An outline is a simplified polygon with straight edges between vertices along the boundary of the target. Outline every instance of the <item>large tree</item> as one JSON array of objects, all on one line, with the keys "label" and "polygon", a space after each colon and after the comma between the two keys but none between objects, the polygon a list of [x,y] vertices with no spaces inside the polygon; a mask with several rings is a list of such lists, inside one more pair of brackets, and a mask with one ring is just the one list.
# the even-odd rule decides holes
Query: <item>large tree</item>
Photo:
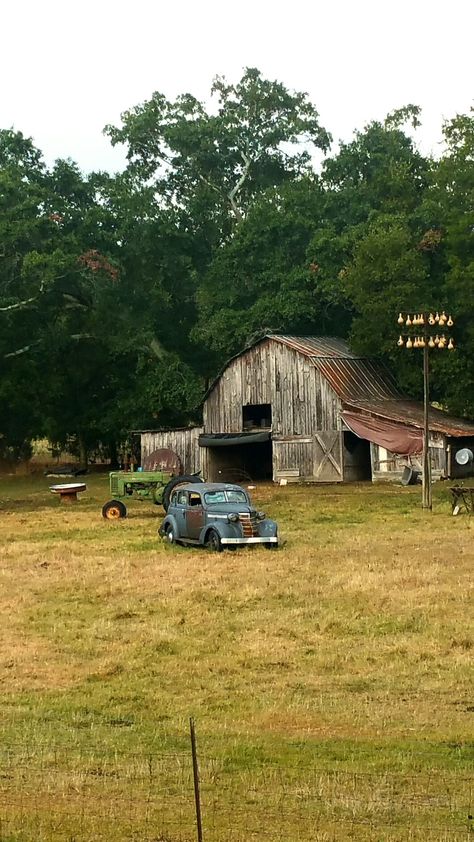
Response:
[{"label": "large tree", "polygon": [[113,142],[127,145],[128,165],[121,175],[84,174],[69,160],[47,168],[38,149],[18,132],[0,130],[0,451],[24,452],[25,441],[41,432],[62,443],[74,437],[84,452],[100,443],[113,447],[133,428],[196,421],[205,382],[227,357],[266,331],[333,334],[350,338],[356,352],[384,355],[397,372],[402,387],[419,396],[421,385],[420,359],[396,348],[397,312],[442,306],[453,310],[458,354],[432,354],[433,395],[455,411],[474,414],[473,391],[474,328],[470,309],[474,291],[474,114],[459,115],[445,125],[446,149],[438,162],[421,156],[410,134],[419,121],[419,109],[411,105],[365,127],[324,162],[320,176],[313,172],[311,154],[316,149],[328,151],[329,138],[306,94],[294,93],[249,68],[235,86],[216,78],[209,108],[187,93],[170,103],[161,93],[123,115],[121,127],[106,129]]},{"label": "large tree", "polygon": [[[68,435],[79,434],[83,425],[79,413],[66,421],[70,404],[78,391],[75,385],[80,373],[81,382],[97,368],[98,344],[104,345],[97,312],[105,289],[117,280],[117,269],[101,251],[106,242],[103,210],[96,199],[94,180],[83,178],[76,166],[70,162],[60,161],[50,170],[45,167],[40,154],[30,141],[17,132],[3,131],[0,135],[0,388],[3,410],[0,422],[0,433],[5,444],[20,452],[24,441],[43,432],[65,439]],[[88,368],[80,364],[85,352],[89,363]],[[53,411],[56,404],[61,404],[60,412]],[[83,390],[84,411],[86,397]]]},{"label": "large tree", "polygon": [[324,211],[324,192],[316,176],[308,176],[263,193],[254,204],[230,241],[217,250],[207,272],[202,277],[199,294],[199,320],[195,335],[222,358],[238,351],[254,338],[266,332],[307,333],[314,332],[316,324],[318,332],[331,332],[334,327],[334,314],[320,295],[318,287],[318,267],[307,259],[308,246]]},{"label": "large tree", "polygon": [[420,311],[444,303],[444,257],[439,213],[429,199],[432,180],[433,162],[420,154],[411,136],[411,130],[419,125],[419,108],[408,106],[389,115],[384,122],[374,122],[357,132],[353,140],[342,145],[337,154],[325,162],[321,178],[325,191],[325,211],[309,245],[308,254],[317,266],[320,293],[340,315],[340,323],[348,335],[355,352],[384,356],[398,376],[402,388],[419,397],[422,384],[421,369],[415,356],[402,355],[396,345],[396,319],[400,310]]},{"label": "large tree", "polygon": [[433,170],[431,186],[427,203],[431,215],[437,219],[441,236],[440,248],[443,258],[444,295],[439,305],[451,308],[455,323],[453,333],[458,352],[451,355],[435,355],[437,380],[442,384],[443,400],[453,411],[474,417],[474,323],[473,314],[474,288],[474,108],[466,114],[460,114],[445,123],[443,128],[445,144],[443,153]]},{"label": "large tree", "polygon": [[328,150],[331,137],[320,124],[317,111],[305,93],[291,93],[279,82],[266,80],[256,68],[248,68],[237,85],[228,84],[222,76],[215,79],[210,92],[216,100],[216,108],[212,111],[190,94],[183,94],[171,103],[162,93],[155,93],[150,100],[124,113],[121,127],[106,127],[113,144],[126,144],[130,171],[141,181],[152,182],[160,199],[175,203],[188,210],[190,218],[200,230],[211,229],[218,241],[228,235],[231,221],[241,220],[256,197],[266,188],[276,186],[310,171],[313,148]]},{"label": "large tree", "polygon": [[[141,250],[142,280],[151,298],[161,294],[165,324],[155,320],[155,337],[166,350],[173,350],[205,377],[212,374],[224,354],[241,346],[247,337],[270,326],[310,324],[311,283],[299,265],[308,242],[308,228],[313,227],[306,206],[292,213],[290,196],[292,183],[305,205],[315,207],[311,155],[315,149],[328,150],[331,137],[320,124],[317,111],[305,93],[290,92],[281,83],[265,79],[258,70],[249,67],[236,85],[228,84],[222,77],[215,78],[211,91],[213,102],[209,108],[188,93],[171,102],[158,92],[150,100],[123,114],[121,127],[107,127],[112,142],[126,144],[129,164],[122,180],[134,201],[145,202],[136,243]],[[200,312],[200,328],[192,330],[197,304]],[[164,219],[167,226],[167,238],[160,236]]]}]

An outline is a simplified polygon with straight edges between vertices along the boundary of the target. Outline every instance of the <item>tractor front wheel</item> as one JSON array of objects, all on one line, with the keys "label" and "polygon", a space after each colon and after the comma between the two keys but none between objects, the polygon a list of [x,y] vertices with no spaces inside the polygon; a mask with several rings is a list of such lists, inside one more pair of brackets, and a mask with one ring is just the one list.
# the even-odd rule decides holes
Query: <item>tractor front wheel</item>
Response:
[{"label": "tractor front wheel", "polygon": [[126,507],[122,501],[116,500],[109,500],[102,508],[102,516],[106,519],[113,520],[117,520],[126,517],[127,511]]}]

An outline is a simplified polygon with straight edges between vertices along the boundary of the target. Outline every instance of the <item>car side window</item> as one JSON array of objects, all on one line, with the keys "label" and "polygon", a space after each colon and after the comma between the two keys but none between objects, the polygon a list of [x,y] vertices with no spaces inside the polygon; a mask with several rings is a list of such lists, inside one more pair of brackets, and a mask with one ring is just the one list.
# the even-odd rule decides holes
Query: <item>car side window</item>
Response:
[{"label": "car side window", "polygon": [[177,501],[178,505],[186,505],[187,503],[187,492],[185,491],[179,491],[177,494]]},{"label": "car side window", "polygon": [[192,506],[200,506],[201,504],[201,495],[197,493],[193,492],[189,492],[189,505]]}]

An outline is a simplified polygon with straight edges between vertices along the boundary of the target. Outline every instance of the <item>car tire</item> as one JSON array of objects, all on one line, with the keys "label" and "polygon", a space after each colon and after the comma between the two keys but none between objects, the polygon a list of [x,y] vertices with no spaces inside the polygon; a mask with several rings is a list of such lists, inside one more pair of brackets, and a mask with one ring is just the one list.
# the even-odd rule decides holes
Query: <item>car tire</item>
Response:
[{"label": "car tire", "polygon": [[177,542],[176,536],[174,528],[172,524],[167,524],[165,531],[164,537],[166,541],[169,545],[176,544]]},{"label": "car tire", "polygon": [[213,552],[222,552],[222,545],[220,537],[218,533],[215,529],[210,529],[206,536],[205,545],[207,549]]},{"label": "car tire", "polygon": [[105,519],[112,520],[117,520],[126,517],[127,513],[126,507],[124,503],[118,500],[109,500],[102,508],[102,515]]},{"label": "car tire", "polygon": [[171,494],[174,489],[178,486],[193,483],[203,483],[202,477],[189,475],[180,475],[170,480],[164,489],[163,493],[162,504],[166,513],[169,507]]},{"label": "car tire", "polygon": [[274,550],[278,549],[278,543],[275,543],[271,542],[273,543],[265,543],[264,545],[267,550]]}]

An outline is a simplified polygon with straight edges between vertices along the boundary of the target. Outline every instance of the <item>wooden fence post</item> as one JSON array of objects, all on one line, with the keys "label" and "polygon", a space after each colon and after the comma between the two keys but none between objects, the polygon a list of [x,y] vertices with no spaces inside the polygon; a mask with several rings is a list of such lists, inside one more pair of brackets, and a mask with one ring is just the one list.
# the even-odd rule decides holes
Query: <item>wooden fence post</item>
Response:
[{"label": "wooden fence post", "polygon": [[202,833],[202,827],[201,810],[200,797],[199,774],[196,745],[195,723],[193,718],[191,716],[190,721],[191,748],[192,752],[193,774],[196,816],[197,838],[198,842],[202,842],[203,838]]}]

